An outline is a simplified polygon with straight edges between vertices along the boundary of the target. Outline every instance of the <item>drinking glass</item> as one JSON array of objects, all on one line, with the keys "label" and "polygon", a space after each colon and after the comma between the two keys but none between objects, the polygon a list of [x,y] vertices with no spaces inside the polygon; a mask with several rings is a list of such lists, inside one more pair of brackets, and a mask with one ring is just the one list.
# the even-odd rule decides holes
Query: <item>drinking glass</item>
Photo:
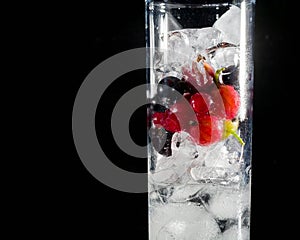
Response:
[{"label": "drinking glass", "polygon": [[148,67],[147,78],[149,85],[147,96],[150,103],[148,109],[149,142],[148,153],[148,195],[149,217],[149,240],[180,240],[243,240],[250,239],[251,159],[252,147],[252,121],[254,68],[253,59],[254,15],[255,0],[229,0],[223,1],[213,0],[209,1],[201,0],[146,0],[146,39],[148,51],[147,58]]}]

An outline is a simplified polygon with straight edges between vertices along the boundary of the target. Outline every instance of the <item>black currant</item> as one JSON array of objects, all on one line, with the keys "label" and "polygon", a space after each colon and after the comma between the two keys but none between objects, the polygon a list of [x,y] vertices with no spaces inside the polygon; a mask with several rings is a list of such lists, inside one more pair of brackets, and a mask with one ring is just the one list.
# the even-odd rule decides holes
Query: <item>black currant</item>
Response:
[{"label": "black currant", "polygon": [[226,67],[224,71],[222,71],[222,79],[223,83],[227,85],[231,85],[236,88],[238,88],[239,80],[239,67],[237,67],[233,65]]},{"label": "black currant", "polygon": [[172,104],[176,102],[177,100],[181,98],[185,91],[186,87],[186,82],[183,81],[177,77],[169,76],[160,80],[158,84],[157,91],[157,95],[165,101],[170,104]]},{"label": "black currant", "polygon": [[150,140],[153,147],[157,152],[165,156],[170,156],[172,155],[171,146],[171,142],[173,134],[173,133],[167,131],[162,127],[160,128],[154,128],[150,129],[149,133],[150,135]]},{"label": "black currant", "polygon": [[167,107],[163,105],[161,104],[163,104],[158,97],[154,97],[150,102],[148,105],[148,106],[150,110],[150,112],[154,113],[155,112],[165,112],[167,109]]}]

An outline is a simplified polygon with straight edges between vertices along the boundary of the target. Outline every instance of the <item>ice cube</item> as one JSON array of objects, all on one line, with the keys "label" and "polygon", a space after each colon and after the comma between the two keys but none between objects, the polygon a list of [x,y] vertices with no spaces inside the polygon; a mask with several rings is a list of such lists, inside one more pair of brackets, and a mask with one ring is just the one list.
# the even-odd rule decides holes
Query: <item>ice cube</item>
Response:
[{"label": "ice cube", "polygon": [[208,148],[206,147],[202,147],[198,148],[198,154],[203,158],[205,162],[205,166],[210,167],[216,167],[229,168],[229,169],[237,171],[240,167],[242,154],[243,154],[243,147],[237,139],[232,135],[231,135],[224,141],[222,141],[218,143],[214,144]]},{"label": "ice cube", "polygon": [[182,131],[174,133],[172,140],[171,147],[173,155],[177,158],[175,159],[181,162],[184,161],[189,161],[196,159],[198,156],[198,149],[196,144],[193,139],[187,132]]},{"label": "ice cube", "polygon": [[213,214],[217,219],[240,219],[240,218],[243,214],[249,205],[249,192],[247,188],[245,189],[240,189],[226,188],[224,187],[219,189],[214,196],[212,196],[207,208],[208,208],[209,212]]},{"label": "ice cube", "polygon": [[247,228],[242,227],[242,228],[239,229],[238,226],[235,225],[224,232],[218,239],[219,240],[249,240],[250,238],[250,230]]},{"label": "ice cube", "polygon": [[187,185],[183,185],[174,187],[174,191],[172,196],[170,197],[170,201],[173,202],[181,203],[189,201],[196,197],[197,193],[204,187],[200,184],[185,184]]},{"label": "ice cube", "polygon": [[239,141],[232,135],[226,139],[226,143],[225,144],[227,148],[228,152],[228,156],[227,156],[229,163],[233,164],[236,163],[243,164],[242,161],[243,149],[243,145],[241,145]]},{"label": "ice cube", "polygon": [[156,171],[151,174],[150,174],[149,178],[149,182],[152,183],[157,184],[161,186],[166,186],[175,182],[179,179],[180,176],[173,170],[175,169],[169,168],[168,169],[164,169],[159,171]]},{"label": "ice cube", "polygon": [[186,222],[173,220],[174,221],[167,224],[167,225],[160,229],[160,231],[159,231],[156,239],[158,240],[162,240],[183,239],[187,239],[185,238],[184,238],[187,231],[187,226]]},{"label": "ice cube", "polygon": [[169,185],[178,181],[181,176],[184,172],[184,170],[181,170],[182,166],[180,169],[176,169],[176,167],[174,164],[174,156],[165,157],[163,156],[158,156],[157,158],[156,169],[150,173],[149,174],[149,179],[148,179],[150,183],[156,184],[160,186],[165,186]]},{"label": "ice cube", "polygon": [[166,185],[177,182],[181,183],[181,184],[189,180],[189,176],[188,171],[190,167],[194,160],[198,157],[197,146],[192,139],[188,133],[182,131],[174,134],[171,141],[172,156],[167,157],[161,156],[157,158],[156,169],[150,176],[149,180],[155,183],[162,185]]},{"label": "ice cube", "polygon": [[235,6],[231,6],[229,10],[222,15],[214,24],[213,27],[221,31],[224,35],[223,41],[237,45],[240,43],[240,30],[241,14],[241,10],[239,7]]},{"label": "ice cube", "polygon": [[226,47],[224,48],[217,48],[210,60],[212,65],[215,69],[219,69],[225,67],[225,68],[231,66],[238,66],[239,62],[239,49],[236,47]]},{"label": "ice cube", "polygon": [[187,61],[192,51],[190,47],[190,42],[188,37],[184,31],[180,30],[175,30],[177,31],[170,32],[168,35],[167,45],[167,49],[164,53],[166,58],[164,63],[178,62],[185,63],[183,62]]},{"label": "ice cube", "polygon": [[192,168],[190,172],[192,179],[198,182],[203,183],[212,183],[216,184],[227,185],[236,184],[240,182],[241,178],[238,172],[229,169],[217,167],[212,167],[198,166],[193,168]]},{"label": "ice cube", "polygon": [[173,204],[169,204],[162,206],[158,206],[155,208],[150,208],[150,240],[164,240],[168,239],[183,240],[212,240],[216,238],[220,232],[218,225],[214,219],[204,208],[193,205]]},{"label": "ice cube", "polygon": [[193,49],[196,54],[202,53],[203,55],[203,51],[218,44],[218,43],[222,42],[224,36],[222,34],[218,29],[211,27],[204,27],[206,28],[196,29],[188,29],[184,30],[188,36],[189,38],[190,43],[190,47]]},{"label": "ice cube", "polygon": [[172,186],[167,187],[163,187],[156,189],[154,188],[158,185],[149,185],[149,204],[154,205],[160,204],[162,203],[166,203],[169,201],[170,195],[171,197],[174,191],[174,187]]},{"label": "ice cube", "polygon": [[205,160],[205,166],[208,167],[213,167],[230,168],[231,166],[232,165],[228,163],[227,156],[228,152],[226,147],[224,144],[224,142],[220,142],[220,143],[214,145],[214,148],[209,151],[206,156],[204,160]]},{"label": "ice cube", "polygon": [[223,36],[221,32],[217,29],[212,27],[205,27],[207,28],[195,29],[183,29],[169,32],[168,36],[167,47],[168,51],[165,52],[166,57],[167,61],[165,59],[164,64],[174,62],[180,62],[182,66],[187,60],[196,59],[199,54],[205,55],[206,54],[205,50],[218,44],[223,41]]},{"label": "ice cube", "polygon": [[177,29],[182,29],[182,26],[181,25],[177,20],[171,13],[167,12],[166,14],[168,23],[168,30],[170,31],[179,30]]},{"label": "ice cube", "polygon": [[[190,172],[192,179],[198,182],[215,183],[219,183],[225,185],[239,182],[241,178],[239,170],[240,166],[238,161],[233,161],[239,157],[235,151],[231,153],[228,149],[228,145],[227,142],[222,141],[208,147],[204,147],[198,146],[198,152],[199,156],[197,161],[192,165]],[[201,163],[202,160],[202,164],[194,164],[198,162]]]}]

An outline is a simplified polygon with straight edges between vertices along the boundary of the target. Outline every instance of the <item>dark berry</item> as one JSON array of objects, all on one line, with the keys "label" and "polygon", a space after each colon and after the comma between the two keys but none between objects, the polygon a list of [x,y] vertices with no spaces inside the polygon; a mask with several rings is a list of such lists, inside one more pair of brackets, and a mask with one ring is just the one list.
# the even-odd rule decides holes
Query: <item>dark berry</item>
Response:
[{"label": "dark berry", "polygon": [[160,98],[164,99],[167,103],[172,104],[176,102],[177,100],[181,98],[185,91],[185,82],[178,78],[177,77],[169,76],[170,77],[166,77],[161,80],[160,81],[157,88],[157,94]]},{"label": "dark berry", "polygon": [[165,112],[167,109],[165,106],[158,104],[150,104],[151,113],[152,112]]},{"label": "dark berry", "polygon": [[174,133],[168,132],[167,132],[166,136],[166,140],[164,145],[162,149],[158,152],[161,154],[165,156],[170,156],[172,155],[172,151],[171,147],[172,137]]},{"label": "dark berry", "polygon": [[[185,92],[187,93],[194,94],[199,92],[196,87],[197,87],[196,83],[193,83],[189,81],[186,81],[185,84]],[[200,88],[199,85],[198,88]]]},{"label": "dark berry", "polygon": [[239,70],[239,68],[233,65],[230,66],[226,68],[222,72],[222,79],[223,83],[227,85],[231,85],[235,87],[236,88],[238,88]]},{"label": "dark berry", "polygon": [[156,151],[161,154],[165,156],[171,156],[172,153],[171,148],[171,140],[173,135],[174,134],[167,131],[162,127],[156,127],[150,129],[149,134],[151,144]]},{"label": "dark berry", "polygon": [[155,96],[155,97],[151,99],[150,104],[149,102],[148,106],[150,110],[150,112],[154,113],[155,112],[165,112],[167,109],[167,107],[161,104],[164,104],[162,103],[161,103],[159,98]]}]

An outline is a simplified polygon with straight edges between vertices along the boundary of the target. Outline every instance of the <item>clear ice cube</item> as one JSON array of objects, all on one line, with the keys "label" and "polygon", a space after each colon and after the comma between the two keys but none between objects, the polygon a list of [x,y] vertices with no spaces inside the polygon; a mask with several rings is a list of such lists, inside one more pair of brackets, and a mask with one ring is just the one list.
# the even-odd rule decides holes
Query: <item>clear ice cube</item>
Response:
[{"label": "clear ice cube", "polygon": [[199,54],[205,55],[205,50],[214,46],[221,42],[222,42],[223,38],[222,32],[217,29],[212,27],[205,27],[207,28],[195,29],[186,29],[184,30],[188,37],[190,42],[190,46],[193,50],[195,55],[194,56],[194,57],[198,55]]},{"label": "clear ice cube", "polygon": [[169,200],[170,202],[177,203],[182,203],[187,202],[191,200],[193,200],[194,197],[196,197],[197,193],[202,190],[203,186],[202,186],[199,184],[185,184],[187,185],[183,185],[174,187],[174,191],[172,195]]},{"label": "clear ice cube", "polygon": [[217,219],[237,219],[248,209],[249,199],[249,189],[247,188],[243,189],[225,188],[226,187],[219,189],[214,196],[212,196],[210,201],[207,207],[208,211],[214,215]]},{"label": "clear ice cube", "polygon": [[235,6],[231,6],[229,10],[222,15],[214,24],[213,27],[221,31],[224,35],[223,41],[237,45],[240,43],[240,34],[241,10],[239,7]]},{"label": "clear ice cube", "polygon": [[165,41],[165,35],[161,36],[161,41],[162,49],[159,53],[155,53],[159,56],[159,61],[156,62],[155,68],[160,72],[169,72],[178,70],[179,66],[183,66],[183,65],[191,60],[196,60],[199,54],[206,55],[206,49],[210,48],[223,41],[223,37],[222,33],[218,29],[211,27],[207,27],[200,29],[184,29],[172,31],[168,33],[167,37],[167,41]]},{"label": "clear ice cube", "polygon": [[190,41],[187,35],[184,31],[180,30],[178,30],[168,33],[167,48],[168,49],[165,53],[165,57],[167,57],[167,62],[169,63],[174,61],[179,62],[183,62],[187,61],[192,51],[190,47]]},{"label": "clear ice cube", "polygon": [[180,162],[184,161],[188,161],[189,162],[192,160],[196,159],[198,156],[198,147],[191,136],[186,132],[182,131],[174,133],[174,134],[172,138],[172,142],[171,147],[173,155],[176,156],[176,160],[180,161]]},{"label": "clear ice cube", "polygon": [[160,186],[166,186],[176,182],[180,177],[172,168],[167,168],[169,169],[165,169],[158,171],[156,171],[150,175],[149,180],[152,183],[156,184]]},{"label": "clear ice cube", "polygon": [[153,183],[161,185],[166,185],[171,184],[176,182],[181,184],[189,180],[188,170],[193,162],[198,156],[197,147],[193,140],[188,133],[182,131],[173,134],[171,144],[172,152],[172,156],[168,157],[162,157],[157,158],[156,170],[152,174],[151,172],[149,180]]},{"label": "clear ice cube", "polygon": [[212,65],[215,69],[219,69],[225,67],[225,68],[231,66],[238,66],[239,62],[239,49],[236,47],[224,47],[226,48],[219,47],[221,48],[217,48],[215,52],[214,52],[212,57],[211,55],[210,61]]},{"label": "clear ice cube", "polygon": [[168,30],[171,31],[179,29],[182,29],[182,26],[181,25],[177,20],[171,13],[167,12],[166,14],[168,23]]},{"label": "clear ice cube", "polygon": [[240,180],[241,178],[237,172],[232,170],[218,167],[204,167],[206,166],[199,167],[199,166],[191,169],[191,177],[196,181],[202,183],[212,183],[224,185],[236,184],[241,181]]},{"label": "clear ice cube", "polygon": [[191,168],[190,172],[192,179],[198,182],[211,183],[217,183],[225,185],[234,184],[239,183],[241,179],[240,172],[240,164],[239,160],[242,152],[242,147],[240,143],[234,138],[231,135],[226,141],[222,141],[211,146],[207,147],[198,146],[198,159],[196,160]]},{"label": "clear ice cube", "polygon": [[193,205],[173,204],[166,204],[168,205],[158,207],[154,209],[150,209],[151,218],[150,216],[151,224],[150,233],[151,239],[162,240],[170,239],[177,240],[212,240],[216,238],[220,232],[219,227],[215,220],[204,208],[197,206]]}]

